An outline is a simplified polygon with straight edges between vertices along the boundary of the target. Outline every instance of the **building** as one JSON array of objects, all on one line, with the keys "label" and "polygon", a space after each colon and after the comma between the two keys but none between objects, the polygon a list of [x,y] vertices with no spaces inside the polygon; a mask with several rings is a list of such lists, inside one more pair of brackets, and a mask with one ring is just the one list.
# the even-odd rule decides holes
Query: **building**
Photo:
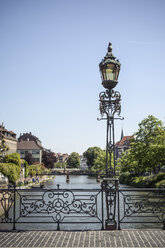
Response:
[{"label": "building", "polygon": [[[7,150],[3,152],[2,156],[5,156],[7,154],[16,153],[17,151],[17,143],[16,134],[12,131],[7,130],[3,124],[3,122],[0,126],[0,143],[1,143],[3,139],[5,143],[5,145],[6,145],[8,149]],[[7,178],[1,173],[0,174],[0,184],[5,183],[7,182]]]},{"label": "building", "polygon": [[56,153],[57,162],[63,163],[67,162],[67,160],[69,156],[68,154],[64,154],[58,153],[57,155]]},{"label": "building", "polygon": [[29,133],[20,134],[20,137],[18,138],[17,151],[20,155],[20,156],[23,160],[28,155],[26,154],[31,154],[33,162],[33,163],[38,162],[36,163],[41,163],[42,161],[42,151],[43,149],[41,141],[35,136],[34,136],[31,132]]},{"label": "building", "polygon": [[116,159],[120,158],[122,153],[126,151],[126,150],[130,148],[130,144],[131,140],[133,137],[134,136],[121,136],[121,140],[116,143],[115,146]]},{"label": "building", "polygon": [[0,141],[1,143],[3,139],[5,142],[5,144],[8,148],[8,150],[3,153],[5,154],[9,154],[18,152],[17,151],[17,143],[16,134],[12,131],[8,131],[3,124],[3,122],[0,126]]}]

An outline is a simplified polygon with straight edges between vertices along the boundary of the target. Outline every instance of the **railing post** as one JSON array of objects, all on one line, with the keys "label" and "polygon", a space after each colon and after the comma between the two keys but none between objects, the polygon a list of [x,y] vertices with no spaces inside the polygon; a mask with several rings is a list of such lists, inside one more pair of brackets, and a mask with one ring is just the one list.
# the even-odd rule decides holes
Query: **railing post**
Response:
[{"label": "railing post", "polygon": [[13,213],[13,230],[16,230],[15,222],[16,222],[15,218],[16,206],[16,183],[13,184],[14,188],[14,193],[13,191],[14,195],[14,200]]},{"label": "railing post", "polygon": [[102,206],[102,230],[104,230],[104,194],[103,196],[104,192],[103,181],[101,184],[101,192]]},{"label": "railing post", "polygon": [[118,203],[118,230],[121,230],[120,223],[120,190],[118,185],[117,195],[119,196],[117,197]]}]

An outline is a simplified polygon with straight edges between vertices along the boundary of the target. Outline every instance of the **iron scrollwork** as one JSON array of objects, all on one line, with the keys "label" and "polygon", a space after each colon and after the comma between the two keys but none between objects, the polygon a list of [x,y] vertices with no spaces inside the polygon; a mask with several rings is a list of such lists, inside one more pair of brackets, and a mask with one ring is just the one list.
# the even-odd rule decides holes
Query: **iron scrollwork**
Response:
[{"label": "iron scrollwork", "polygon": [[20,217],[28,217],[32,215],[41,216],[39,217],[44,216],[46,215],[50,217],[55,221],[53,222],[62,222],[66,216],[74,216],[77,214],[93,217],[97,217],[96,205],[97,203],[97,195],[84,195],[82,199],[75,195],[73,191],[69,190],[58,190],[60,191],[47,190],[41,197],[41,199],[33,199],[33,197],[26,196],[21,196],[21,213]]},{"label": "iron scrollwork", "polygon": [[118,186],[118,179],[110,178],[104,178],[103,181],[103,190],[105,191],[106,205],[107,216],[106,223],[106,228],[109,229],[116,229],[116,222],[115,218],[116,212],[116,201]]},{"label": "iron scrollwork", "polygon": [[160,222],[163,222],[165,219],[165,203],[164,192],[159,192],[155,191],[151,192],[145,192],[141,191],[133,192],[130,194],[124,194],[121,189],[121,192],[123,196],[123,207],[124,211],[123,216],[121,220],[121,222],[125,219],[130,217],[135,219],[136,218],[137,218],[139,223],[144,221],[144,217],[146,220],[152,218],[152,220],[156,219]]},{"label": "iron scrollwork", "polygon": [[120,102],[121,100],[121,96],[119,92],[117,91],[111,90],[107,90],[105,91],[100,93],[99,96],[100,105],[99,107],[101,116],[103,117],[105,113],[108,117],[110,117],[114,116],[115,113],[119,115],[120,117],[121,110],[121,106]]},{"label": "iron scrollwork", "polygon": [[4,223],[11,223],[12,221],[12,219],[9,213],[12,206],[14,202],[14,199],[13,192],[8,190],[2,190],[4,191],[0,192],[0,208],[2,209],[2,213],[0,214],[2,214],[0,218],[0,221]]}]

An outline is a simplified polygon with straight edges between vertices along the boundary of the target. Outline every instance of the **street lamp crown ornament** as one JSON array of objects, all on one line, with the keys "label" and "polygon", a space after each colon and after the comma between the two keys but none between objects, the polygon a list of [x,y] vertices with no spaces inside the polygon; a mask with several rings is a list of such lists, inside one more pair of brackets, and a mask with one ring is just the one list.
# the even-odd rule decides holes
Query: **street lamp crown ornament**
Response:
[{"label": "street lamp crown ornament", "polygon": [[118,78],[120,70],[121,65],[120,63],[112,53],[112,43],[109,42],[108,49],[108,51],[106,55],[99,65],[100,71],[101,72],[102,84],[104,87],[105,88],[110,90],[114,88],[117,84],[118,82]]}]

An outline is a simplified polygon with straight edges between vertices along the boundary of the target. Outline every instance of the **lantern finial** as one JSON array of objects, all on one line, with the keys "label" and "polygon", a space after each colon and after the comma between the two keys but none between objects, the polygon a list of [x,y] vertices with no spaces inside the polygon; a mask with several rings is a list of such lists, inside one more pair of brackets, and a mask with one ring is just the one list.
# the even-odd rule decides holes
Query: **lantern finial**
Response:
[{"label": "lantern finial", "polygon": [[109,42],[108,49],[108,53],[111,53],[112,51],[112,44],[113,43]]}]

